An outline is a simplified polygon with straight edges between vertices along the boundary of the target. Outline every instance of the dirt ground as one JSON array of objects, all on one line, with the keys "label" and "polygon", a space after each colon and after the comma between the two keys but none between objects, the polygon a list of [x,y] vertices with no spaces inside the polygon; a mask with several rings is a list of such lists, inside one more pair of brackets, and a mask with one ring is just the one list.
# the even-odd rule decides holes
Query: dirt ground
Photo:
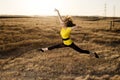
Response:
[{"label": "dirt ground", "polygon": [[52,51],[41,52],[37,50],[39,48],[51,46],[56,44],[61,43],[61,39],[59,35],[60,26],[57,17],[29,17],[27,18],[0,18],[0,80],[120,80],[120,22],[115,22],[114,26],[111,31],[110,28],[110,23],[111,19],[104,19],[100,18],[99,20],[90,20],[91,18],[88,20],[78,17],[73,17],[74,23],[75,23],[81,26],[73,30],[71,34],[71,37],[76,45],[78,45],[80,48],[85,49],[92,51],[96,51],[100,57],[101,58],[97,59],[86,54],[79,53],[70,48],[62,48],[51,50]]}]

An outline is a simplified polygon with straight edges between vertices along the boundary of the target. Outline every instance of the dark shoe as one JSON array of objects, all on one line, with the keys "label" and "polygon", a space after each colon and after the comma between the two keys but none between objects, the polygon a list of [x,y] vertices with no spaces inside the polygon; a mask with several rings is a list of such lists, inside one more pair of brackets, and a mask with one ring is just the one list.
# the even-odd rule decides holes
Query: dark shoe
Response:
[{"label": "dark shoe", "polygon": [[43,48],[39,48],[38,51],[44,52],[45,51],[41,49]]},{"label": "dark shoe", "polygon": [[96,52],[90,52],[90,56],[94,56],[95,58],[99,58],[99,57]]},{"label": "dark shoe", "polygon": [[99,58],[98,54],[95,52],[94,54],[96,58]]}]

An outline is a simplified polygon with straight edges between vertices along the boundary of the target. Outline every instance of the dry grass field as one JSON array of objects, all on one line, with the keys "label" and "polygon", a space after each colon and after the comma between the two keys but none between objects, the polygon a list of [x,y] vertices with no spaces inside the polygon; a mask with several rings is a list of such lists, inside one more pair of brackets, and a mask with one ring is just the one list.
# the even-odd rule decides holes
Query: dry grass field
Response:
[{"label": "dry grass field", "polygon": [[88,55],[84,54],[80,54],[70,48],[62,48],[44,52],[45,53],[36,50],[39,48],[45,47],[60,43],[61,39],[59,35],[60,26],[57,17],[17,17],[6,18],[8,17],[4,18],[0,18],[0,80],[120,80],[120,24],[119,20],[116,21],[111,31],[110,28],[110,24],[111,18],[105,18],[107,19],[101,18],[102,17],[95,19],[97,18],[86,17],[88,18],[82,17],[73,17],[74,22],[79,25],[83,27],[81,28],[79,27],[72,31],[71,36],[74,41],[80,48],[87,49],[92,51],[96,51],[100,57],[101,58],[97,59],[93,58]]}]

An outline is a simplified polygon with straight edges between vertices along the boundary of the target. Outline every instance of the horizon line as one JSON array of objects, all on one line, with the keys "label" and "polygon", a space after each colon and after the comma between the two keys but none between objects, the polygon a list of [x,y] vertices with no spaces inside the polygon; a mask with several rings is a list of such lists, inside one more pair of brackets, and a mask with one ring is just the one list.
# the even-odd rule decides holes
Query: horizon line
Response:
[{"label": "horizon line", "polygon": [[[32,17],[37,17],[44,16],[42,17],[47,16],[58,16],[56,15],[31,15],[19,14],[0,14],[0,17],[5,16],[19,16],[23,17],[21,16]],[[120,16],[107,16],[95,15],[69,15],[72,16],[85,16],[98,17],[120,17]],[[60,15],[63,16],[67,16],[65,15]]]}]

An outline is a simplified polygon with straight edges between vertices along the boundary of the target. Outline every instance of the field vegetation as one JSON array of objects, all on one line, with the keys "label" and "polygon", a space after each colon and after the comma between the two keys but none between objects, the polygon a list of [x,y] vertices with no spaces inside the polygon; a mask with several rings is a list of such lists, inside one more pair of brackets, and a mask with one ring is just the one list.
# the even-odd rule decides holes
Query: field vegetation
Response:
[{"label": "field vegetation", "polygon": [[[59,23],[58,18],[54,16],[34,17],[30,17],[26,16],[22,17],[21,16],[17,17],[6,17],[2,16],[0,19],[0,80],[120,80],[120,18],[115,18],[93,17],[86,17],[74,16],[73,19],[76,24],[82,27],[82,28],[78,27],[71,33],[71,37],[78,46],[83,49],[87,49],[92,51],[96,51],[100,57],[101,58],[97,59],[93,58],[88,55],[84,54],[80,54],[70,48],[62,48],[44,52],[45,53],[36,50],[39,48],[46,47],[60,43],[61,43],[61,39],[59,35],[60,27]],[[112,30],[111,27],[111,21],[114,21],[114,26],[112,23]]]}]

